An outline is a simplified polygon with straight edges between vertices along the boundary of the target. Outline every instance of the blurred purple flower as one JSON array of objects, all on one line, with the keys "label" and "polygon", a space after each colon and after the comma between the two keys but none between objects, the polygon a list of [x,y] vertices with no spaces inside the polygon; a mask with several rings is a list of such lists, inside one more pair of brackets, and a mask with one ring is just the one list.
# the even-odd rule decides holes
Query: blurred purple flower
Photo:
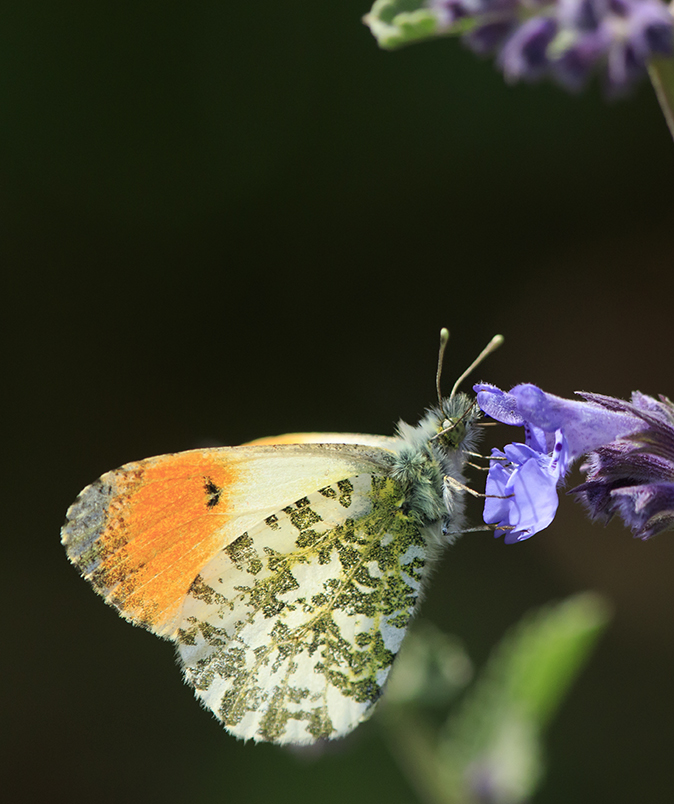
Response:
[{"label": "blurred purple flower", "polygon": [[473,23],[464,35],[464,40],[477,54],[496,52],[498,64],[507,79],[533,81],[546,76],[551,77],[570,90],[580,90],[594,71],[603,67],[608,95],[624,93],[645,72],[648,60],[655,55],[671,55],[673,51],[674,28],[672,15],[667,5],[660,0],[502,0],[428,0],[428,5],[436,14],[441,28],[450,28],[459,21]]},{"label": "blurred purple flower", "polygon": [[558,31],[558,23],[554,18],[547,16],[536,16],[520,25],[504,44],[500,51],[498,58],[498,64],[503,70],[505,78],[510,81],[523,80],[534,81],[542,77],[549,67],[548,48]]},{"label": "blurred purple flower", "polygon": [[441,24],[447,28],[460,19],[470,18],[482,20],[487,24],[494,22],[504,21],[509,19],[516,20],[520,5],[520,0],[431,0],[429,6],[435,11]]},{"label": "blurred purple flower", "polygon": [[510,19],[499,21],[484,24],[477,27],[465,35],[464,40],[474,52],[481,55],[491,53],[502,44],[517,27],[516,21]]}]

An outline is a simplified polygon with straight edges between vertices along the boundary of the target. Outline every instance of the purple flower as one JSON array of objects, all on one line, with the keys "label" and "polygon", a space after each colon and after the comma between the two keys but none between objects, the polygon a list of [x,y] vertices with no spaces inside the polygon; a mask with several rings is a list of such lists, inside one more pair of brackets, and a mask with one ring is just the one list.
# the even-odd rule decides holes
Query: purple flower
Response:
[{"label": "purple flower", "polygon": [[581,469],[586,473],[586,482],[571,490],[584,503],[592,518],[607,522],[617,513],[638,538],[647,539],[674,525],[674,405],[666,397],[654,398],[635,392],[630,402],[591,394],[583,395],[589,402],[635,416],[641,423],[641,429],[629,437],[612,441],[591,451]]},{"label": "purple flower", "polygon": [[492,418],[507,424],[523,426],[525,430],[525,444],[513,444],[505,447],[504,453],[494,450],[487,481],[484,521],[496,526],[495,536],[506,534],[506,542],[510,543],[528,538],[549,525],[554,517],[558,505],[557,490],[572,462],[581,456],[641,431],[644,427],[643,419],[628,408],[618,406],[619,399],[606,405],[604,396],[584,395],[587,401],[568,400],[546,393],[534,385],[522,384],[505,393],[494,386],[481,384],[474,386],[479,407]]}]

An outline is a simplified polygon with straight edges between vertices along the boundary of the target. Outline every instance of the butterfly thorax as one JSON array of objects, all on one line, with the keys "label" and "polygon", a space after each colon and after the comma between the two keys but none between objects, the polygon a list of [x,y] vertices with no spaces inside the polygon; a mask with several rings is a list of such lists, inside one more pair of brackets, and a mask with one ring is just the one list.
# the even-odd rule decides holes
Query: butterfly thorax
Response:
[{"label": "butterfly thorax", "polygon": [[403,442],[392,474],[403,486],[406,491],[405,505],[410,515],[418,518],[423,525],[428,526],[441,522],[444,535],[460,530],[463,522],[464,494],[460,491],[466,482],[463,473],[466,460],[466,451],[472,450],[476,441],[475,422],[479,416],[479,412],[470,398],[464,394],[459,394],[454,397],[443,399],[440,405],[429,409],[416,427],[400,422],[398,426],[398,433]]}]

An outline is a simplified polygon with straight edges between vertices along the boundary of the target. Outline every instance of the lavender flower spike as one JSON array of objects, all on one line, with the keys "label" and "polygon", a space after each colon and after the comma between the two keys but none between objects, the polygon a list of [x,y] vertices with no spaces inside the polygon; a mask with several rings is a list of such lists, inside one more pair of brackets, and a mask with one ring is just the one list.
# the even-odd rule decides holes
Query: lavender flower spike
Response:
[{"label": "lavender flower spike", "polygon": [[630,410],[600,403],[597,396],[584,401],[568,400],[546,393],[534,385],[527,384],[516,386],[508,394],[492,385],[474,385],[480,408],[497,421],[525,427],[525,444],[511,444],[502,453],[495,449],[487,481],[484,521],[496,526],[495,536],[505,534],[507,543],[524,540],[548,526],[553,520],[558,504],[557,490],[572,462],[581,456],[606,444],[644,430],[644,421]]}]

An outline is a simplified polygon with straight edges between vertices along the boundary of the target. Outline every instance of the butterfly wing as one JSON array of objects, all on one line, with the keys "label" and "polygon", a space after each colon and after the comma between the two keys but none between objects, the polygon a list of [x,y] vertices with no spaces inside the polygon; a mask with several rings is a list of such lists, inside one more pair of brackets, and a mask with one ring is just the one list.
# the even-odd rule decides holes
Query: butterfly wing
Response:
[{"label": "butterfly wing", "polygon": [[292,433],[275,436],[263,437],[247,443],[251,445],[296,444],[318,443],[343,444],[354,444],[396,451],[400,448],[400,439],[396,437],[355,433],[310,433]]},{"label": "butterfly wing", "polygon": [[70,559],[95,589],[127,619],[165,637],[174,638],[181,619],[181,607],[196,576],[211,559],[243,533],[273,513],[318,489],[358,473],[386,469],[393,459],[392,451],[355,444],[287,444],[274,446],[250,446],[189,451],[146,459],[107,473],[82,492],[68,511],[61,537]]},{"label": "butterfly wing", "polygon": [[183,609],[177,645],[187,678],[204,704],[238,737],[282,743],[306,743],[345,735],[367,716],[378,699],[417,602],[426,553],[423,530],[417,519],[403,512],[404,490],[380,465],[378,472],[359,474],[330,483],[284,507],[239,535],[205,565],[192,585]]}]

